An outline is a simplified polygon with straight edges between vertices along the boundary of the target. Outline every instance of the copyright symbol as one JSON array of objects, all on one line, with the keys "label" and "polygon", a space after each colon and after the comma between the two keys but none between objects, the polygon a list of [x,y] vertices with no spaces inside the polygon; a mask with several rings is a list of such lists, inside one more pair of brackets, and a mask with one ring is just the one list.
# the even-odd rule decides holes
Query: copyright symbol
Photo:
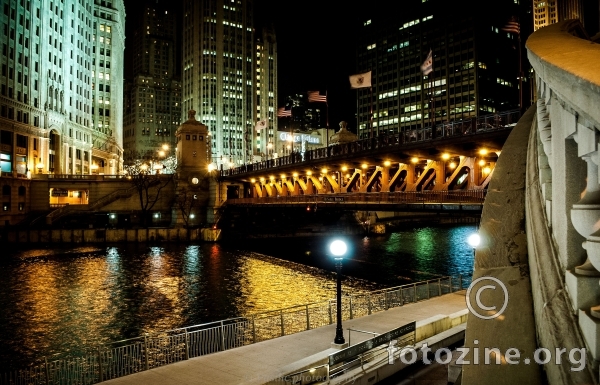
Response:
[{"label": "copyright symbol", "polygon": [[[491,319],[499,317],[505,310],[508,304],[509,295],[506,286],[498,279],[494,277],[484,276],[473,281],[469,286],[466,293],[466,303],[469,310],[472,314],[481,319]],[[502,288],[503,294],[503,303],[500,309],[495,314],[487,315],[482,314],[474,308],[471,302],[471,292],[480,281],[491,281],[498,284]],[[493,284],[481,285],[476,291],[474,295],[476,304],[478,308],[484,311],[488,314],[498,308],[495,306],[486,306],[481,301],[481,295],[484,291],[489,289],[496,290],[497,286]]]}]

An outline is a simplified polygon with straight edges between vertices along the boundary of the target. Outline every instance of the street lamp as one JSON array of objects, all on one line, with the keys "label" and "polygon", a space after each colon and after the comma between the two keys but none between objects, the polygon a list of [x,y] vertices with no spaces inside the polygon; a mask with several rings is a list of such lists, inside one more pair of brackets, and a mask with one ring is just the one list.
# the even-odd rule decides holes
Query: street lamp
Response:
[{"label": "street lamp", "polygon": [[342,323],[341,284],[341,270],[343,257],[347,250],[347,246],[345,242],[341,240],[334,240],[330,245],[330,251],[334,258],[336,264],[337,280],[337,312],[336,319],[337,317],[336,334],[334,339],[334,343],[341,345],[345,343],[343,332]]},{"label": "street lamp", "polygon": [[474,233],[470,235],[467,240],[468,244],[473,248],[473,255],[475,259],[475,253],[476,249],[479,245],[481,240],[479,235],[478,233]]}]

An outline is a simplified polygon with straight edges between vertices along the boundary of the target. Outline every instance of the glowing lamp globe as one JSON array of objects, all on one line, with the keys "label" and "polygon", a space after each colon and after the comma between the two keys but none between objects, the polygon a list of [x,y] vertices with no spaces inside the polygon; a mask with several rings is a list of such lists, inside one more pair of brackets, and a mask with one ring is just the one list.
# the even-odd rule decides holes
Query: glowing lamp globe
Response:
[{"label": "glowing lamp globe", "polygon": [[479,234],[475,233],[469,236],[467,240],[468,244],[473,248],[477,248],[479,246],[480,242],[480,238]]},{"label": "glowing lamp globe", "polygon": [[330,245],[330,251],[336,258],[340,258],[345,254],[347,250],[347,246],[346,243],[340,240],[334,240]]}]

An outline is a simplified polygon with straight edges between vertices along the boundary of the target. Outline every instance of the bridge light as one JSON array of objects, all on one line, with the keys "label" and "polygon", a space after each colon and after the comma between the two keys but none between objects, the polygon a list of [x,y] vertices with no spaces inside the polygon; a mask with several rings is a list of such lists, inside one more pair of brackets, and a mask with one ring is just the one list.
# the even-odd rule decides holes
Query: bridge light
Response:
[{"label": "bridge light", "polygon": [[321,177],[323,176],[319,177],[319,181],[323,181],[323,177]]},{"label": "bridge light", "polygon": [[481,160],[478,162],[479,166],[483,166],[487,163],[483,160]]},{"label": "bridge light", "polygon": [[260,179],[261,182],[264,182],[265,180],[264,176],[263,178],[262,176]]},{"label": "bridge light", "polygon": [[256,180],[257,179],[253,178],[250,180],[253,185],[256,181]]},{"label": "bridge light", "polygon": [[270,180],[274,180],[275,178],[272,174],[269,178]]},{"label": "bridge light", "polygon": [[350,178],[350,174],[346,174],[346,178],[349,179]]},{"label": "bridge light", "polygon": [[488,175],[491,171],[491,168],[490,167],[486,167],[482,170],[484,175]]},{"label": "bridge light", "polygon": [[296,178],[298,177],[298,173],[293,173],[293,177]]},{"label": "bridge light", "polygon": [[360,166],[364,169],[365,169],[369,166],[365,163],[364,163]]},{"label": "bridge light", "polygon": [[451,162],[449,165],[450,169],[454,169],[456,168],[456,164],[455,162]]},{"label": "bridge light", "polygon": [[211,163],[211,164],[208,165],[208,172],[213,172],[211,171],[215,170],[215,165]]},{"label": "bridge light", "polygon": [[480,151],[479,149],[479,154],[483,156],[487,155],[488,154],[488,150],[486,149],[481,149]]},{"label": "bridge light", "polygon": [[312,174],[312,172],[311,171],[307,171],[306,175],[307,173],[307,176],[311,176]]},{"label": "bridge light", "polygon": [[310,211],[311,210],[310,206],[307,206],[306,211]]},{"label": "bridge light", "polygon": [[282,174],[280,175],[281,179],[286,179],[286,175],[284,174]]},{"label": "bridge light", "polygon": [[448,160],[450,157],[451,156],[447,153],[443,153],[445,154],[441,154],[443,155],[441,156],[443,160]]},{"label": "bridge light", "polygon": [[328,171],[327,168],[323,168],[322,170],[321,168],[321,172],[324,174],[327,174]]},{"label": "bridge light", "polygon": [[411,162],[414,163],[418,163],[419,161],[420,160],[416,157],[412,157],[414,158],[411,158]]},{"label": "bridge light", "polygon": [[346,172],[348,168],[346,166],[342,166],[341,170],[343,171],[341,172]]},{"label": "bridge light", "polygon": [[385,161],[384,164],[385,167],[389,167],[391,164],[391,162],[389,161]]}]

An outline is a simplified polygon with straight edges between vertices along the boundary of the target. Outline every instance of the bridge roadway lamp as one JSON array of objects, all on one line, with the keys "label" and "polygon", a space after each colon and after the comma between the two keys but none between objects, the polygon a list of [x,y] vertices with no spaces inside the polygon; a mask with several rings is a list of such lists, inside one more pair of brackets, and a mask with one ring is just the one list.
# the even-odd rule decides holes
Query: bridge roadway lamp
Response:
[{"label": "bridge roadway lamp", "polygon": [[343,333],[342,320],[341,275],[342,260],[347,251],[347,246],[345,242],[341,240],[335,240],[330,244],[329,249],[335,260],[337,281],[336,291],[337,293],[336,298],[337,304],[336,306],[337,310],[336,317],[337,321],[336,330],[336,334],[333,342],[340,345],[345,343],[345,341]]}]

